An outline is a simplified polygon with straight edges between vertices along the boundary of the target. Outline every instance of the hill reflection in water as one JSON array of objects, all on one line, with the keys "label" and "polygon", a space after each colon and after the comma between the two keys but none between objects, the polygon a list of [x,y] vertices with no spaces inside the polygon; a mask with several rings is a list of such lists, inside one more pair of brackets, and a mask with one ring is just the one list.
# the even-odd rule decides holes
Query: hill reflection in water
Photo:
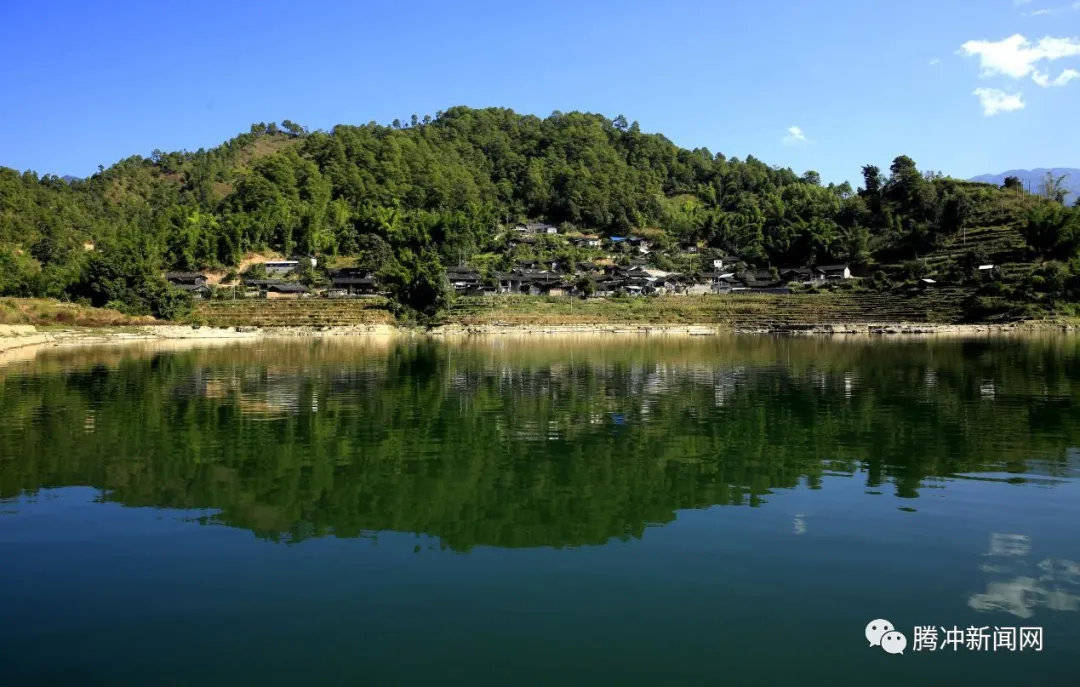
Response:
[{"label": "hill reflection in water", "polygon": [[286,542],[329,534],[348,538],[385,530],[430,534],[457,551],[480,545],[511,547],[587,545],[641,535],[647,526],[670,522],[678,510],[722,505],[766,506],[780,489],[820,489],[825,475],[843,475],[912,500],[929,488],[949,489],[947,478],[1041,480],[1050,485],[1074,472],[1080,420],[1073,411],[1080,387],[1075,339],[913,340],[723,337],[700,339],[611,337],[572,339],[480,339],[454,343],[422,339],[281,341],[163,352],[148,346],[48,351],[0,369],[0,498],[55,486],[90,485],[104,490],[104,498],[132,506],[218,509],[212,520]]}]

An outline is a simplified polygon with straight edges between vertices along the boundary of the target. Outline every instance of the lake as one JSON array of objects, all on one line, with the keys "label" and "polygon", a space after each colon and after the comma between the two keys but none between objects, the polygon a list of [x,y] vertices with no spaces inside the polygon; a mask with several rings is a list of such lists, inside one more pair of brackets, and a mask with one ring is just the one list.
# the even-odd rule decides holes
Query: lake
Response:
[{"label": "lake", "polygon": [[[304,339],[165,348],[154,344],[46,349],[0,365],[0,684],[785,684],[865,681],[871,684],[1069,684],[1080,665],[1080,340],[1075,338],[919,339],[611,336],[606,338]],[[876,618],[889,620],[908,645],[901,655],[870,645],[865,630]],[[1018,632],[1028,645],[1009,649],[1009,636]]]}]

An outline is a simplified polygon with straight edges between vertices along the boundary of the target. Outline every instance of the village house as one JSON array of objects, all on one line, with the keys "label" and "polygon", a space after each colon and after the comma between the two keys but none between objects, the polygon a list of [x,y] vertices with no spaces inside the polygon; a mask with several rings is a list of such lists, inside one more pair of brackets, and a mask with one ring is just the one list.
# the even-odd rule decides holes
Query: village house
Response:
[{"label": "village house", "polygon": [[852,276],[849,266],[845,264],[832,264],[830,265],[822,265],[816,267],[816,271],[820,274],[823,279],[830,280],[850,279]]},{"label": "village house", "polygon": [[579,247],[587,247],[594,248],[602,246],[602,240],[599,236],[593,235],[583,235],[581,236],[570,239],[571,243]]},{"label": "village house", "polygon": [[459,266],[448,269],[446,273],[447,278],[451,286],[457,293],[462,294],[476,293],[482,290],[483,284],[483,279],[480,273],[464,265]]},{"label": "village house", "polygon": [[537,222],[521,224],[514,227],[514,231],[523,234],[558,234],[558,228],[549,224]]},{"label": "village house", "polygon": [[244,285],[249,288],[258,288],[259,296],[265,298],[301,298],[299,297],[310,295],[310,290],[306,287],[296,282],[268,279],[260,280],[245,280]]},{"label": "village house", "polygon": [[498,293],[523,293],[523,286],[526,293],[527,291],[527,281],[521,276],[519,271],[512,271],[510,272],[500,272],[495,274],[496,284],[496,289]]},{"label": "village house", "polygon": [[756,269],[744,273],[740,275],[742,283],[749,288],[770,288],[779,286],[781,282],[779,275],[768,269]]},{"label": "village house", "polygon": [[207,284],[207,278],[203,273],[191,272],[172,271],[165,274],[165,279],[174,286],[189,293],[195,298],[204,298],[210,296],[210,290]]},{"label": "village house", "polygon": [[299,268],[299,261],[295,260],[276,260],[262,263],[265,270],[268,275],[284,276],[294,271]]},{"label": "village house", "polygon": [[207,282],[207,278],[204,274],[195,272],[171,271],[165,273],[165,279],[172,284],[179,286],[185,285],[196,286],[204,286]]},{"label": "village house", "polygon": [[678,274],[637,264],[622,268],[617,268],[614,273],[623,284],[623,291],[629,294],[634,295],[663,294],[675,289],[679,276]]},{"label": "village house", "polygon": [[712,288],[714,293],[728,293],[734,288],[742,285],[735,272],[716,272],[711,274],[712,280]]},{"label": "village house", "polygon": [[558,261],[554,260],[548,260],[544,261],[537,260],[519,264],[519,269],[540,270],[556,270],[560,267]]},{"label": "village house", "polygon": [[357,268],[342,268],[329,271],[331,286],[328,296],[333,297],[363,296],[374,295],[378,293],[378,283],[370,271]]},{"label": "village house", "polygon": [[565,295],[571,289],[561,276],[546,270],[516,269],[510,272],[496,275],[499,293],[517,293],[533,295]]},{"label": "village house", "polygon": [[737,272],[746,269],[747,265],[740,259],[729,256],[719,256],[712,259],[711,264],[714,272]]},{"label": "village house", "polygon": [[310,290],[303,285],[296,282],[272,282],[266,287],[265,297],[269,299],[295,299],[310,296],[311,294]]},{"label": "village house", "polygon": [[558,295],[566,290],[562,279],[559,275],[543,270],[529,270],[525,272],[530,276],[530,284],[529,293],[533,295]]},{"label": "village house", "polygon": [[781,269],[779,273],[783,282],[790,282],[805,283],[822,280],[824,277],[817,271],[809,267],[793,267]]}]

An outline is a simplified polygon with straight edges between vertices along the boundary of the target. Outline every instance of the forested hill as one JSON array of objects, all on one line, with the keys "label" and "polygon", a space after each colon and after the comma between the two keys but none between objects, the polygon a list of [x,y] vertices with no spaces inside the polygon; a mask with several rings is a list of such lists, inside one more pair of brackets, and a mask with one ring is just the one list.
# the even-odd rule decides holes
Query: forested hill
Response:
[{"label": "forested hill", "polygon": [[[185,307],[185,296],[165,285],[162,271],[234,267],[248,251],[274,251],[284,255],[355,256],[355,262],[373,267],[401,304],[430,312],[445,299],[444,266],[483,257],[489,266],[506,269],[511,258],[499,241],[503,228],[523,219],[542,219],[564,228],[606,234],[646,233],[662,246],[686,241],[731,254],[760,267],[845,261],[868,273],[874,263],[915,258],[970,226],[1015,223],[1045,202],[1020,191],[919,173],[911,158],[897,156],[887,174],[873,166],[863,167],[864,189],[821,184],[818,175],[771,167],[755,158],[730,159],[705,149],[686,150],[619,117],[557,112],[543,119],[502,109],[457,108],[385,127],[374,123],[310,132],[292,122],[261,124],[213,149],[130,157],[80,182],[0,168],[0,294],[82,299],[170,317]],[[1074,218],[1065,209],[1050,220],[1053,235]],[[1076,245],[1055,245],[1056,256],[1072,258]]]}]

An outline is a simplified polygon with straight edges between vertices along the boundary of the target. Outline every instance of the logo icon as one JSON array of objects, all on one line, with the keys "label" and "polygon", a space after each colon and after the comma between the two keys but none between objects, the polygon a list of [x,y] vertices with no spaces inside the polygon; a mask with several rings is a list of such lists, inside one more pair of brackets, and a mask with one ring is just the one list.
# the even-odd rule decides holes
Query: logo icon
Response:
[{"label": "logo icon", "polygon": [[907,646],[907,639],[904,634],[896,630],[893,624],[888,620],[879,618],[871,621],[866,625],[864,634],[871,647],[879,646],[888,654],[902,654]]},{"label": "logo icon", "polygon": [[870,646],[880,646],[881,637],[886,633],[894,630],[894,626],[890,621],[883,619],[876,619],[871,621],[866,625],[865,632],[865,636],[868,641]]},{"label": "logo icon", "polygon": [[906,637],[903,633],[894,630],[885,633],[881,638],[880,645],[884,651],[890,654],[903,654],[904,650],[907,646],[907,641]]}]

